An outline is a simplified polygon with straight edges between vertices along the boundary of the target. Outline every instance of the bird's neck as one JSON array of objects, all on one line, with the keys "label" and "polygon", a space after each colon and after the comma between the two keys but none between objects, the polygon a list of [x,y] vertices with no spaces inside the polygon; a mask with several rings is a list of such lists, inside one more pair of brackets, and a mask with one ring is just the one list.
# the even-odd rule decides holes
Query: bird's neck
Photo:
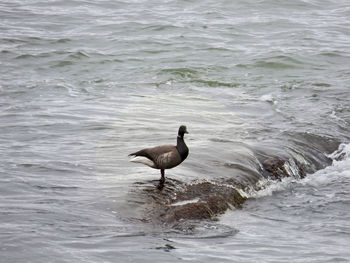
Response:
[{"label": "bird's neck", "polygon": [[188,155],[188,148],[185,143],[184,140],[183,136],[179,135],[178,134],[177,141],[177,146],[176,146],[178,151],[180,154],[182,161],[186,159]]}]

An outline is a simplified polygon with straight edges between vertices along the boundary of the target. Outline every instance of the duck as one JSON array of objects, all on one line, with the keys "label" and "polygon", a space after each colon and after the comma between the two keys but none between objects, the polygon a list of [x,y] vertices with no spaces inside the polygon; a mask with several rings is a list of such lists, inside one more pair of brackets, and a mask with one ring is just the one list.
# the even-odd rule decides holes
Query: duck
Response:
[{"label": "duck", "polygon": [[177,138],[177,145],[163,145],[150,148],[146,148],[133,153],[129,154],[129,157],[133,157],[129,160],[132,162],[141,163],[155,169],[160,169],[161,177],[159,181],[160,185],[164,185],[165,179],[165,170],[173,168],[177,166],[183,162],[187,157],[189,153],[189,150],[184,140],[184,134],[188,134],[187,128],[184,124],[179,127]]}]

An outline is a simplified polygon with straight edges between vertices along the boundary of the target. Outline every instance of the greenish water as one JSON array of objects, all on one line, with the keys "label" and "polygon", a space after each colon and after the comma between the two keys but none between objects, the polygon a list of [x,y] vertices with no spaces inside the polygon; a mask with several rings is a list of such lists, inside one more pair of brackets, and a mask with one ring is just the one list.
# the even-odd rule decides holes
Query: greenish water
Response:
[{"label": "greenish water", "polygon": [[[1,262],[182,262],[346,262],[350,256],[347,247],[350,242],[348,203],[350,199],[349,177],[350,71],[350,4],[346,1],[209,1],[49,1],[29,0],[25,1],[0,1],[0,236]],[[287,178],[281,182],[267,182],[264,190],[254,193],[240,210],[228,211],[216,221],[187,222],[179,229],[142,222],[147,204],[138,193],[140,188],[151,185],[160,176],[158,171],[128,162],[127,154],[144,147],[174,143],[179,124],[186,124],[190,134],[185,138],[191,154],[182,165],[166,172],[169,177],[187,183],[203,180],[213,181],[243,175],[246,182],[251,179],[246,170],[255,170],[259,163],[255,155],[257,151],[268,157],[291,154],[306,162],[310,174],[304,179]],[[325,156],[337,150],[341,142],[342,158]]]}]

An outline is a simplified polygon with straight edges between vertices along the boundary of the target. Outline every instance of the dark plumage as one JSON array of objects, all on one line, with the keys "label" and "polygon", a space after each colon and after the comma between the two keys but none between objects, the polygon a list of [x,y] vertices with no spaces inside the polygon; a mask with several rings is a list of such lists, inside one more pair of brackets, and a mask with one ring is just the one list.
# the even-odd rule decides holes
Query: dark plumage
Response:
[{"label": "dark plumage", "polygon": [[164,171],[166,169],[170,169],[177,166],[185,160],[188,156],[189,150],[184,141],[184,134],[188,133],[186,126],[180,126],[178,131],[177,142],[176,146],[171,145],[167,145],[159,146],[151,148],[146,148],[136,152],[128,155],[135,157],[130,161],[142,163],[156,169],[161,169],[161,175],[160,184],[164,184],[165,180]]}]

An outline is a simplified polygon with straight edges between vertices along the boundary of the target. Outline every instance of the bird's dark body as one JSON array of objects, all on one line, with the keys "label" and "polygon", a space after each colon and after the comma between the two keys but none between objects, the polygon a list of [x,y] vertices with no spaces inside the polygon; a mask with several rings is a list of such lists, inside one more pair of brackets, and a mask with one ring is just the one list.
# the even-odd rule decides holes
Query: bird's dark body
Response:
[{"label": "bird's dark body", "polygon": [[161,183],[164,183],[165,178],[164,177],[164,169],[170,169],[177,166],[185,160],[188,156],[189,150],[184,141],[184,133],[187,133],[187,130],[185,126],[180,126],[177,139],[177,146],[169,145],[164,145],[151,148],[146,148],[131,154],[128,156],[140,157],[144,157],[148,159],[147,162],[135,161],[136,162],[140,162],[145,164],[153,168],[161,170],[162,177],[161,178]]}]

